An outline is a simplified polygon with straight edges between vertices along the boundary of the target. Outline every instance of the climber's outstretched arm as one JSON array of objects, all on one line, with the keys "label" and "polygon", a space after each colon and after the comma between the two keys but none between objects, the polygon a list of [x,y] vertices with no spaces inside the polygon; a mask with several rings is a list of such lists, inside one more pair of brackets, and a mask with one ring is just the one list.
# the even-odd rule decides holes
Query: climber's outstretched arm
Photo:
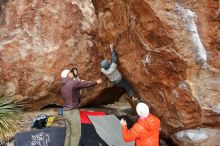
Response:
[{"label": "climber's outstretched arm", "polygon": [[112,63],[116,63],[118,58],[118,57],[113,47],[113,44],[110,44],[110,47],[112,55]]}]

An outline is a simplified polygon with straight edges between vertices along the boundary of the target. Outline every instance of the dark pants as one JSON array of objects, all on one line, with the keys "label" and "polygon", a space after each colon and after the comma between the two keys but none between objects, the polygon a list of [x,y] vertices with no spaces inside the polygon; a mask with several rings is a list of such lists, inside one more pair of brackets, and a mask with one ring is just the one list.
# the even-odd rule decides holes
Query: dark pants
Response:
[{"label": "dark pants", "polygon": [[113,84],[117,85],[116,86],[116,87],[123,88],[125,91],[126,89],[126,92],[131,99],[132,96],[133,98],[135,94],[134,93],[133,89],[132,88],[127,81],[123,78],[118,82]]}]

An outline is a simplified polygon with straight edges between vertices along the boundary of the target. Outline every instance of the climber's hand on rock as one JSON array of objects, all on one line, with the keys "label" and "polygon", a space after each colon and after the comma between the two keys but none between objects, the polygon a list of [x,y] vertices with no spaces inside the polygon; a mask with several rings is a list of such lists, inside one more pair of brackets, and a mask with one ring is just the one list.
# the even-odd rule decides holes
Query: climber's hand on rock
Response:
[{"label": "climber's hand on rock", "polygon": [[115,51],[114,50],[114,47],[112,42],[110,45],[111,52]]},{"label": "climber's hand on rock", "polygon": [[122,118],[120,122],[122,126],[126,126],[127,124],[127,122],[123,119]]},{"label": "climber's hand on rock", "polygon": [[132,101],[138,101],[138,98],[137,98],[133,96],[132,99]]},{"label": "climber's hand on rock", "polygon": [[101,84],[103,82],[101,81],[103,80],[100,79],[96,80],[97,85],[98,84]]}]

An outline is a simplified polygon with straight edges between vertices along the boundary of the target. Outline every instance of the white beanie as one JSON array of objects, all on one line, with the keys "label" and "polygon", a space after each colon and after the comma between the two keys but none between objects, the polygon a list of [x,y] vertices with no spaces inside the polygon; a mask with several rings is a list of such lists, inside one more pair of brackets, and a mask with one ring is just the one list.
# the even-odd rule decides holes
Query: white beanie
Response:
[{"label": "white beanie", "polygon": [[149,108],[147,104],[143,103],[138,103],[138,105],[136,107],[137,114],[142,118],[144,118],[148,117],[149,113]]},{"label": "white beanie", "polygon": [[62,78],[66,78],[68,74],[70,71],[71,70],[66,69],[62,71],[61,76]]}]

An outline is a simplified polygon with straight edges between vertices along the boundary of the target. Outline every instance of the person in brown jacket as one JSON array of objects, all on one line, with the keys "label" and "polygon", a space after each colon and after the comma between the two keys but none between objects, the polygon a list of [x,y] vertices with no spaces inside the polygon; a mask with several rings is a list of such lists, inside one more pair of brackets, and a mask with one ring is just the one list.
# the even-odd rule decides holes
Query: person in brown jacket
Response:
[{"label": "person in brown jacket", "polygon": [[79,98],[80,96],[80,89],[87,88],[94,86],[98,84],[102,83],[102,80],[100,79],[96,81],[85,81],[73,80],[74,76],[72,72],[69,71],[71,70],[64,70],[61,74],[61,95],[64,101],[64,116],[66,127],[66,132],[65,145],[63,146],[78,146],[81,134],[81,127],[79,110],[80,102]]}]

